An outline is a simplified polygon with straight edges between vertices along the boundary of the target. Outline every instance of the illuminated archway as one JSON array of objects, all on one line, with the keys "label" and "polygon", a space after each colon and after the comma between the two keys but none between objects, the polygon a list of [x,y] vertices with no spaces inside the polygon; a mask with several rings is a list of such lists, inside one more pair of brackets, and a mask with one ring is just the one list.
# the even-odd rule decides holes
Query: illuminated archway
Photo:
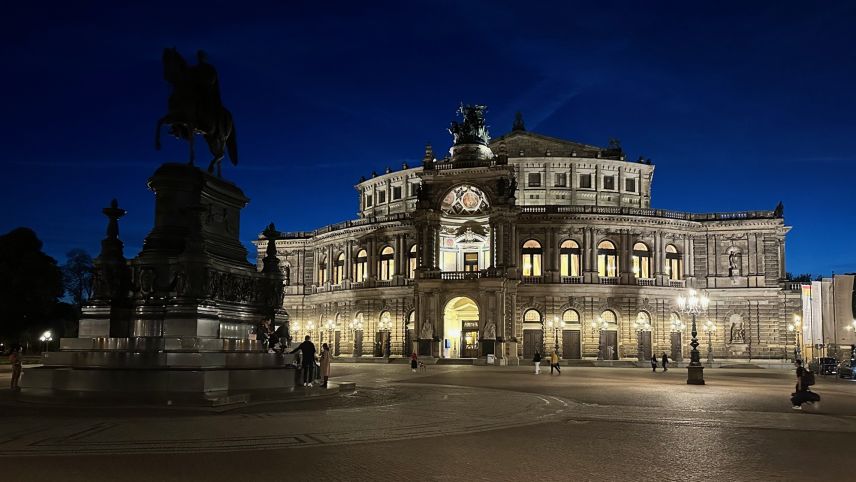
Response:
[{"label": "illuminated archway", "polygon": [[478,357],[479,329],[479,309],[477,303],[469,297],[457,297],[448,301],[444,310],[444,335],[442,340],[444,357],[451,358],[473,358]]}]

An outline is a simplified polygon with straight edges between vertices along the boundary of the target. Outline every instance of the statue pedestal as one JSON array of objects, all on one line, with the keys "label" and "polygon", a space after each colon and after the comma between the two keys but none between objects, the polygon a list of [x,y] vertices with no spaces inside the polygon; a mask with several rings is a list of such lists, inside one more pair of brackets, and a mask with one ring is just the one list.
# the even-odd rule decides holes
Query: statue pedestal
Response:
[{"label": "statue pedestal", "polygon": [[237,186],[186,164],[164,164],[147,183],[156,196],[155,223],[138,256],[128,262],[131,274],[130,293],[121,293],[121,297],[100,299],[84,309],[78,338],[61,340],[59,352],[44,354],[43,368],[27,370],[21,381],[22,393],[95,397],[99,396],[198,401],[209,401],[215,397],[266,390],[291,390],[295,385],[296,370],[292,369],[293,356],[268,354],[253,332],[263,319],[271,316],[276,324],[288,323],[281,306],[282,277],[278,270],[260,272],[247,261],[247,251],[239,241],[240,211],[249,200]]}]

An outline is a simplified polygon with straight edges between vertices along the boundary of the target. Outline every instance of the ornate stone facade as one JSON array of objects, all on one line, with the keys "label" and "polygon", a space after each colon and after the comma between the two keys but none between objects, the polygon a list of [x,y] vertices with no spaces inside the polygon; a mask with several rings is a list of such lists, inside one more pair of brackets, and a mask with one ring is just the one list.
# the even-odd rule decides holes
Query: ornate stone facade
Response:
[{"label": "ornate stone facade", "polygon": [[[456,143],[446,158],[436,160],[429,145],[422,165],[365,178],[356,186],[360,201],[360,218],[307,232],[284,233],[275,245],[287,283],[283,305],[293,320],[292,330],[332,341],[337,355],[408,355],[412,350],[437,357],[480,357],[493,353],[500,359],[532,356],[532,352],[557,349],[565,357],[635,358],[665,352],[688,359],[691,319],[677,311],[676,297],[690,288],[706,290],[711,299],[708,316],[698,319],[702,356],[707,352],[707,335],[701,328],[708,317],[717,327],[709,336],[715,358],[781,358],[787,352],[787,322],[798,309],[799,299],[785,288],[785,237],[790,228],[784,224],[782,210],[698,214],[650,208],[654,166],[646,160],[628,161],[616,140],[607,149],[526,132],[521,120],[510,133],[486,143]],[[257,242],[260,267],[268,242],[261,235]]]}]

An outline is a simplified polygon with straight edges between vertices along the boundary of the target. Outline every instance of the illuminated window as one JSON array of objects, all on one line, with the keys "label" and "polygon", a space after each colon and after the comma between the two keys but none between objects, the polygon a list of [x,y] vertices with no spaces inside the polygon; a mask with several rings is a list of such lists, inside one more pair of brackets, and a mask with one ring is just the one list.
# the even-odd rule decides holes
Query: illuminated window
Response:
[{"label": "illuminated window", "polygon": [[651,261],[650,252],[646,244],[639,242],[634,244],[633,250],[632,263],[633,264],[632,269],[635,277],[640,278],[651,278]]},{"label": "illuminated window", "polygon": [[360,282],[364,281],[367,277],[367,254],[366,250],[362,249],[358,253],[355,260],[354,269],[354,282]]},{"label": "illuminated window", "polygon": [[561,276],[567,277],[570,276],[580,276],[581,266],[581,251],[577,242],[572,240],[565,240],[560,247],[560,268]]},{"label": "illuminated window", "polygon": [[581,320],[580,321],[580,316],[577,311],[572,309],[567,309],[569,310],[564,311],[562,315],[562,320],[567,324],[579,324]]},{"label": "illuminated window", "polygon": [[528,309],[524,314],[524,322],[530,322],[541,323],[541,316],[540,312],[534,309]]},{"label": "illuminated window", "polygon": [[380,280],[386,281],[391,280],[395,270],[394,251],[392,247],[387,246],[382,249],[379,260],[379,274]]},{"label": "illuminated window", "polygon": [[598,244],[597,251],[598,271],[599,277],[614,277],[618,276],[618,258],[617,251],[614,244],[611,241],[605,240]]},{"label": "illuminated window", "polygon": [[464,272],[474,272],[479,270],[478,263],[478,252],[465,252],[464,255]]},{"label": "illuminated window", "polygon": [[417,249],[415,244],[410,248],[409,255],[409,268],[408,277],[412,279],[415,278],[415,273],[417,265]]},{"label": "illuminated window", "polygon": [[333,279],[334,284],[341,284],[343,280],[344,276],[345,257],[345,253],[340,253],[337,258],[334,266]]},{"label": "illuminated window", "polygon": [[528,240],[523,244],[522,253],[522,258],[523,276],[530,277],[538,277],[542,275],[542,259],[543,251],[539,242],[535,240]]},{"label": "illuminated window", "polygon": [[670,280],[682,280],[682,256],[675,247],[676,246],[670,244],[666,246],[666,273]]},{"label": "illuminated window", "polygon": [[[613,325],[617,323],[617,317],[614,311],[610,310],[605,310],[600,315],[602,320],[605,321],[610,324]],[[610,329],[615,329],[614,327]]]}]

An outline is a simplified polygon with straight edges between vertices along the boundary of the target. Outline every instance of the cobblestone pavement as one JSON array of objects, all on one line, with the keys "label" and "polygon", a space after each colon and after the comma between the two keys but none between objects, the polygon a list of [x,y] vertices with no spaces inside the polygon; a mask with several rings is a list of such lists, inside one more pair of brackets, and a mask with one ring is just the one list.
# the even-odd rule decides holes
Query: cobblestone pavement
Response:
[{"label": "cobblestone pavement", "polygon": [[724,478],[743,480],[846,476],[852,471],[841,456],[856,432],[856,383],[821,378],[816,391],[824,397],[820,409],[792,412],[787,399],[792,387],[791,374],[772,370],[706,370],[707,386],[686,386],[684,369],[655,374],[643,369],[566,368],[561,376],[534,375],[526,368],[434,366],[425,374],[412,374],[404,365],[335,364],[337,379],[358,382],[357,392],[335,398],[302,402],[256,404],[228,410],[147,409],[123,407],[75,407],[3,404],[0,416],[0,463],[8,480],[43,480],[51,476],[69,480],[220,480],[322,476],[331,480],[399,480],[406,477],[433,480],[498,480],[536,478],[555,480],[588,480],[649,479],[682,480]]}]

